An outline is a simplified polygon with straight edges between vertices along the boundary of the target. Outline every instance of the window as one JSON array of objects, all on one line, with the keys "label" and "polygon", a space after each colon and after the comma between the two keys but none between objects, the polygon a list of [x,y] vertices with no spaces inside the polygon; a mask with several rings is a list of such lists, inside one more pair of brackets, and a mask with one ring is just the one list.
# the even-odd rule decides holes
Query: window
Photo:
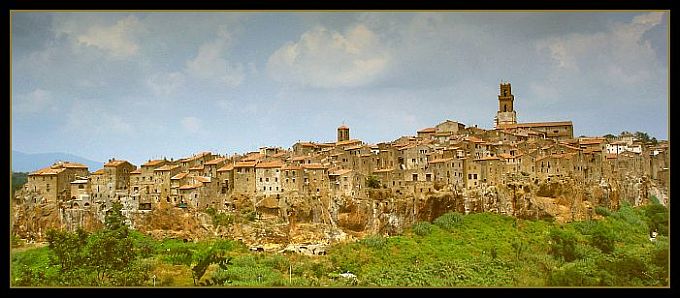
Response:
[{"label": "window", "polygon": [[265,178],[265,181],[268,182],[269,182],[269,177]]},{"label": "window", "polygon": [[84,185],[81,184],[77,187],[80,189],[84,189]]}]

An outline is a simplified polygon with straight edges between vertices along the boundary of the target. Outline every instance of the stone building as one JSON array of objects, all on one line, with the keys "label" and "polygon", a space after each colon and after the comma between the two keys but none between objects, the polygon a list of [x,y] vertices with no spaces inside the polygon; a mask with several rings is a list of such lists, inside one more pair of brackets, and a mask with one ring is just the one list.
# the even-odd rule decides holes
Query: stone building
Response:
[{"label": "stone building", "polygon": [[87,176],[88,172],[88,167],[80,163],[66,162],[57,162],[50,166],[36,171],[29,174],[24,189],[29,194],[28,203],[39,203],[58,204],[71,198],[71,182],[75,180],[79,177]]},{"label": "stone building", "polygon": [[274,195],[275,196],[282,194],[281,169],[283,166],[283,162],[279,160],[273,160],[275,161],[263,162],[258,163],[255,167],[255,175],[256,193],[259,195],[270,196]]},{"label": "stone building", "polygon": [[242,161],[234,163],[234,192],[254,197],[256,194],[256,171],[255,167],[257,163],[256,161]]}]

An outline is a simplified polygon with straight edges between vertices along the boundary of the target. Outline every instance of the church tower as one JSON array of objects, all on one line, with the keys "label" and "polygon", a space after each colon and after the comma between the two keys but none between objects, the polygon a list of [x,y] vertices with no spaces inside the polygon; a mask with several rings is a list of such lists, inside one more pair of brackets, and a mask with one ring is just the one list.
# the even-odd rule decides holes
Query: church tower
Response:
[{"label": "church tower", "polygon": [[350,139],[349,136],[349,127],[348,127],[343,124],[337,129],[337,141],[339,142],[343,141],[347,141]]},{"label": "church tower", "polygon": [[511,84],[506,82],[506,83],[501,82],[500,87],[500,93],[498,96],[499,105],[499,109],[496,115],[495,120],[495,126],[497,129],[500,125],[513,124],[517,123],[516,113],[513,107],[514,100],[514,96],[511,92]]}]

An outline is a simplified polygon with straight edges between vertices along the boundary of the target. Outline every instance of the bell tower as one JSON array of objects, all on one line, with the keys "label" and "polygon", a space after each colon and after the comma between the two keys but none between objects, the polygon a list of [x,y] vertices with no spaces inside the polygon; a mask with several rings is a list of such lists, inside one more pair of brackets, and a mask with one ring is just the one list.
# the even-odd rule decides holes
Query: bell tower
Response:
[{"label": "bell tower", "polygon": [[499,109],[496,115],[495,120],[495,127],[497,128],[502,125],[513,124],[517,123],[516,113],[513,106],[514,100],[514,96],[511,91],[511,84],[508,82],[500,82],[500,93],[498,96],[499,105]]},{"label": "bell tower", "polygon": [[339,142],[343,141],[347,141],[350,139],[349,136],[349,127],[345,126],[347,125],[342,124],[337,130],[337,141]]}]

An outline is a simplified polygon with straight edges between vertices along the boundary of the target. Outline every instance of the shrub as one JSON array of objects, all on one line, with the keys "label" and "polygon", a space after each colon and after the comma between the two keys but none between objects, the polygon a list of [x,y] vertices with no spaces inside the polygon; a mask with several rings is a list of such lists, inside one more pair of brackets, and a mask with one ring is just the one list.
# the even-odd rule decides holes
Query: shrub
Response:
[{"label": "shrub", "polygon": [[655,230],[662,235],[668,235],[669,215],[668,210],[665,206],[657,204],[652,205],[648,205],[643,207],[644,212],[647,219],[647,223],[650,229]]},{"label": "shrub", "polygon": [[615,235],[611,228],[607,227],[602,223],[598,223],[595,227],[591,232],[591,245],[599,249],[604,253],[609,253],[613,252],[615,244]]},{"label": "shrub", "polygon": [[366,246],[370,248],[380,249],[385,247],[387,243],[387,239],[384,237],[377,235],[373,235],[375,236],[370,236],[361,240],[360,242]]},{"label": "shrub", "polygon": [[429,235],[432,231],[432,225],[428,222],[417,222],[412,226],[412,230],[416,235],[423,236]]},{"label": "shrub", "polygon": [[463,215],[459,213],[455,212],[449,212],[435,219],[433,223],[443,229],[450,231],[454,229],[460,225],[462,223],[463,219]]},{"label": "shrub", "polygon": [[371,188],[375,189],[380,188],[381,183],[380,182],[376,176],[371,175],[366,178],[366,185],[370,188]]},{"label": "shrub", "polygon": [[576,236],[574,232],[565,230],[560,228],[553,228],[550,232],[550,238],[551,242],[550,247],[550,253],[554,256],[559,258],[563,258],[565,261],[570,262],[576,259],[576,245],[577,241]]},{"label": "shrub", "polygon": [[610,210],[605,207],[599,206],[598,205],[595,209],[595,213],[602,216],[609,216],[613,213]]}]

